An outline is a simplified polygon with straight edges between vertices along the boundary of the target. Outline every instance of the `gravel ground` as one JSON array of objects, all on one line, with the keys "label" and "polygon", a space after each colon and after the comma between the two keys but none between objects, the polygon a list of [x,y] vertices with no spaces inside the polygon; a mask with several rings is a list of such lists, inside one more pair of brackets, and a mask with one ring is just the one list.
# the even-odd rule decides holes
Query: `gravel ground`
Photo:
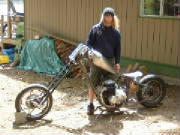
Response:
[{"label": "gravel ground", "polygon": [[[88,135],[94,134],[101,135],[165,135],[180,135],[180,95],[179,86],[174,83],[170,83],[167,90],[167,96],[159,107],[150,109],[151,108],[145,108],[137,103],[130,103],[122,107],[123,114],[115,113],[117,114],[105,114],[99,115],[100,112],[96,111],[95,115],[89,117],[86,114],[86,109],[88,102],[88,98],[87,87],[82,84],[82,80],[78,79],[65,79],[61,85],[56,90],[53,95],[54,103],[51,112],[43,119],[38,121],[28,122],[24,124],[18,125],[14,123],[14,115],[15,111],[14,102],[17,95],[21,90],[30,84],[37,83],[47,85],[51,78],[47,76],[41,75],[35,73],[19,70],[13,69],[6,67],[0,66],[0,133],[3,135],[18,135],[22,134],[31,135],[50,135],[48,134],[55,135],[73,135],[77,134]],[[94,104],[98,105],[97,100]]]}]

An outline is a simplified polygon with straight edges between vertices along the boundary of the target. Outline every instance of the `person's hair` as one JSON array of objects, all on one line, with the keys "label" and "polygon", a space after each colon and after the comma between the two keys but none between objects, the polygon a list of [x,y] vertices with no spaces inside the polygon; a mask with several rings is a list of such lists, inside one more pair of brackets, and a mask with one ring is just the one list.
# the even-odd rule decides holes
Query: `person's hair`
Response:
[{"label": "person's hair", "polygon": [[[119,20],[117,16],[115,15],[111,17],[113,17],[112,27],[115,29],[119,29]],[[104,20],[104,15],[102,14],[100,21],[102,24]]]}]

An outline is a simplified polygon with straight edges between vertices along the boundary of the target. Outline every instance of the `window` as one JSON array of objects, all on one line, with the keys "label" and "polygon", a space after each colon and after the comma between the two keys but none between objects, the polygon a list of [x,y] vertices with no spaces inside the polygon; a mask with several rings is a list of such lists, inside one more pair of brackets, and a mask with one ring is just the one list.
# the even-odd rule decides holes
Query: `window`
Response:
[{"label": "window", "polygon": [[146,16],[163,17],[173,17],[177,18],[178,16],[180,19],[180,0],[140,0],[140,16]]}]

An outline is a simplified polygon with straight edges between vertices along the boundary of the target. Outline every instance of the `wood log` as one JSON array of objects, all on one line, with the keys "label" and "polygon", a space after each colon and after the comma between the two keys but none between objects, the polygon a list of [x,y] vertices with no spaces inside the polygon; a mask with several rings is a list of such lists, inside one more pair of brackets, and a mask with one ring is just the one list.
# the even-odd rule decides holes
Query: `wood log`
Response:
[{"label": "wood log", "polygon": [[139,63],[137,63],[133,66],[132,71],[136,71],[138,69],[139,65]]},{"label": "wood log", "polygon": [[10,64],[10,67],[15,67],[19,65],[20,64],[20,60],[18,60]]},{"label": "wood log", "polygon": [[66,52],[59,56],[62,58],[67,58],[68,56],[71,52],[71,50],[70,50]]},{"label": "wood log", "polygon": [[[74,45],[68,44],[65,45],[63,41],[58,39],[55,39],[56,51],[57,54],[60,58],[62,62],[63,60],[64,64],[68,58],[69,55],[71,54],[75,47]],[[80,64],[79,64],[75,66],[74,66],[71,71],[73,77],[78,78],[82,76],[81,70],[80,68]]]},{"label": "wood log", "polygon": [[35,40],[39,40],[43,37],[40,35],[35,35],[34,38]]},{"label": "wood log", "polygon": [[75,73],[73,72],[78,72],[80,69],[80,65],[76,67],[73,67],[71,71],[72,72]]},{"label": "wood log", "polygon": [[144,75],[147,75],[148,74],[148,70],[146,66],[140,66],[139,69],[142,73],[143,72]]},{"label": "wood log", "polygon": [[78,72],[75,77],[76,78],[82,77],[81,76],[81,72]]},{"label": "wood log", "polygon": [[131,64],[127,67],[126,72],[127,73],[128,73],[132,71],[132,64]]}]

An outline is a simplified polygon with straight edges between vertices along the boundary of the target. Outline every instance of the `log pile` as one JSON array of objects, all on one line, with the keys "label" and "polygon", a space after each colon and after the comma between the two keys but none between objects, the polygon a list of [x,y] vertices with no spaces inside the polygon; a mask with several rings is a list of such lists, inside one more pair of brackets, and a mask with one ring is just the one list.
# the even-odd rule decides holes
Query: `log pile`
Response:
[{"label": "log pile", "polygon": [[[76,46],[69,44],[65,44],[62,40],[56,39],[55,38],[56,52],[57,54],[63,63],[66,63],[68,59],[68,57],[72,52],[75,48]],[[82,76],[81,70],[80,68],[80,64],[77,64],[76,67],[75,65],[71,71],[73,77],[78,78]]]},{"label": "log pile", "polygon": [[61,40],[55,39],[56,51],[57,54],[64,63],[67,61],[68,57],[74,49],[75,47],[75,46],[67,44],[66,44]]}]

